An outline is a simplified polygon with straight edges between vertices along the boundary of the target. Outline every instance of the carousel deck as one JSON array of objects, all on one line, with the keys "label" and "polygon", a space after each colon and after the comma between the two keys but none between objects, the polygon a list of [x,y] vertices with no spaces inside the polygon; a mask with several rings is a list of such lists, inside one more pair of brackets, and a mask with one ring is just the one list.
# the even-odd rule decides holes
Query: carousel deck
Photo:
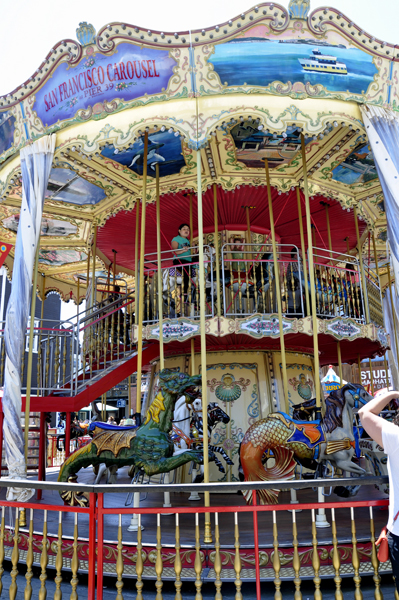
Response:
[{"label": "carousel deck", "polygon": [[[188,501],[188,493],[171,493],[171,503],[173,507],[188,507],[194,512],[180,515],[180,544],[187,547],[194,547],[194,517],[195,507],[203,507],[203,494],[200,501]],[[277,512],[278,536],[279,546],[292,547],[292,517],[289,511]],[[337,536],[340,543],[351,543],[351,530],[350,509],[346,507],[340,509],[338,505],[336,509]],[[307,546],[312,544],[311,517],[309,509],[296,513],[298,541],[301,546]],[[240,513],[238,517],[240,533],[240,547],[254,548],[253,519],[252,513]],[[272,514],[268,512],[258,514],[259,547],[273,547],[272,525]],[[220,541],[222,546],[229,547],[234,546],[234,513],[219,514]],[[357,537],[358,542],[370,540],[369,507],[355,509],[355,517]],[[162,545],[175,545],[175,519],[173,514],[167,515],[167,509],[161,508]],[[238,493],[233,495],[222,493],[211,495],[211,505],[220,507],[245,506],[244,497]],[[143,535],[143,544],[149,545],[156,544],[156,517],[152,514],[142,515]],[[117,510],[115,514],[106,514],[104,521],[104,541],[113,542],[117,540],[118,518]],[[353,501],[386,499],[387,495],[372,486],[362,487]],[[141,496],[140,508],[162,507],[164,501],[163,494],[151,492],[150,487],[148,494]],[[111,493],[105,495],[104,504],[105,508],[125,508],[126,494]],[[127,531],[132,516],[124,514],[122,518],[123,543],[136,543],[137,533]],[[317,503],[317,492],[310,488],[296,491],[299,503]],[[374,511],[375,527],[377,534],[387,521],[387,509],[376,507]],[[316,529],[319,545],[327,545],[332,543],[332,527]],[[63,537],[72,537],[74,523],[73,514],[63,513]],[[55,506],[63,504],[58,492],[45,490],[41,502]],[[58,512],[50,511],[47,518],[49,534],[57,535],[58,523]],[[88,516],[79,515],[79,538],[88,538]],[[79,472],[79,482],[92,484],[94,479],[93,471],[89,468]],[[34,519],[36,532],[42,531],[43,512],[36,509]],[[119,469],[118,482],[127,485],[130,481],[126,469]],[[332,493],[325,501],[339,504],[348,501]],[[278,504],[288,504],[290,500],[290,492],[281,492]],[[56,481],[58,473],[54,471],[47,474],[47,481]],[[327,520],[331,523],[331,512],[327,509]],[[1,490],[0,500],[5,498],[5,490]],[[200,526],[204,516],[200,514]]]}]

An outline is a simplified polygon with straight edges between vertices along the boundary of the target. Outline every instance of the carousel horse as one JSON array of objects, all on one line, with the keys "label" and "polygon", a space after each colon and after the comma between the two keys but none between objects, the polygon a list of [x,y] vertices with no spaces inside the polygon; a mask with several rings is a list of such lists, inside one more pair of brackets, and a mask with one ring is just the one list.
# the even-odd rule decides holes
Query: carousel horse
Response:
[{"label": "carousel horse", "polygon": [[[87,427],[82,427],[80,423],[76,419],[76,415],[73,413],[71,413],[70,432],[70,439],[73,440],[73,439],[77,440],[82,437],[86,436],[88,433]],[[66,433],[62,433],[64,434],[57,435],[56,446],[58,451],[62,452],[65,448]],[[61,413],[60,416],[61,419],[66,422],[66,413]],[[61,440],[63,440],[63,446],[60,445]]]},{"label": "carousel horse", "polygon": [[[349,383],[338,390],[333,391],[327,398],[325,415],[321,420],[307,421],[298,421],[284,412],[270,413],[268,417],[253,424],[247,431],[241,444],[240,455],[245,481],[267,481],[277,479],[288,479],[293,477],[296,464],[305,459],[320,462],[327,460],[337,468],[359,475],[365,475],[365,470],[352,461],[356,448],[356,442],[353,430],[353,416],[352,409],[368,402],[373,398],[362,386]],[[279,489],[259,490],[259,496],[261,504],[277,504]],[[276,464],[270,468],[264,468],[262,461],[264,453],[271,450]],[[252,497],[252,491],[248,490],[243,493],[248,503]]]},{"label": "carousel horse", "polygon": [[[201,465],[203,458],[202,449],[188,449],[174,457],[174,445],[169,433],[172,428],[173,412],[177,399],[184,395],[193,401],[199,396],[198,388],[201,384],[201,375],[190,376],[185,373],[177,373],[168,369],[162,369],[159,378],[160,390],[149,407],[143,425],[137,428],[114,426],[95,422],[90,425],[93,435],[92,441],[86,446],[78,450],[65,460],[59,471],[58,482],[77,482],[77,474],[82,468],[103,463],[107,466],[115,465],[119,467],[135,465],[136,469],[142,468],[148,476],[169,472],[191,461]],[[74,506],[88,506],[89,499],[87,493],[63,491],[61,497],[65,503]],[[210,459],[214,458],[210,451]]]}]

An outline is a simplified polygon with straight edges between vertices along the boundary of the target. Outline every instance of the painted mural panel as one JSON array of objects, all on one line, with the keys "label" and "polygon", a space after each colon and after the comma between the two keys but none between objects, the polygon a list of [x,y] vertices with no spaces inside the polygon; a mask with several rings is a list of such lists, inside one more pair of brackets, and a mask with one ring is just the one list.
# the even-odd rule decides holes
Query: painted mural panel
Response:
[{"label": "painted mural panel", "polygon": [[264,159],[268,159],[269,167],[273,168],[290,163],[300,150],[301,146],[301,131],[296,127],[288,126],[287,131],[280,135],[260,130],[254,122],[245,121],[234,126],[230,132],[233,138],[236,148],[236,158],[250,168],[264,168]]},{"label": "painted mural panel", "polygon": [[15,118],[9,111],[5,111],[7,112],[0,113],[0,155],[11,147],[13,143],[14,138],[15,124]]},{"label": "painted mural panel", "polygon": [[255,30],[252,37],[248,31],[245,36],[236,38],[228,42],[215,45],[214,54],[209,60],[220,77],[222,83],[232,86],[250,85],[257,86],[268,86],[274,82],[291,83],[300,83],[313,86],[320,85],[332,92],[349,92],[357,94],[364,94],[378,72],[372,56],[361,50],[338,42],[318,41],[311,39],[275,39],[261,35]]},{"label": "painted mural panel", "polygon": [[[64,237],[77,232],[78,227],[70,222],[57,219],[42,218],[41,225],[41,236],[57,236]],[[2,223],[4,227],[12,231],[17,232],[19,221],[19,214],[14,214],[4,219]]]},{"label": "painted mural panel", "polygon": [[[180,136],[166,131],[159,131],[151,134],[148,139],[147,168],[147,175],[155,178],[156,172],[155,166],[158,162],[160,176],[162,177],[179,173],[182,167],[186,165],[182,152]],[[140,138],[127,149],[123,151],[117,149],[113,146],[105,147],[102,151],[102,155],[115,161],[125,166],[140,175],[143,175],[144,147],[144,138]]]},{"label": "painted mural panel", "polygon": [[63,249],[57,248],[49,249],[41,248],[39,254],[39,263],[51,266],[60,266],[66,264],[84,261],[87,259],[87,254],[83,252],[72,249]]},{"label": "painted mural panel", "polygon": [[53,75],[37,93],[33,108],[45,126],[49,126],[61,120],[72,118],[79,109],[85,109],[97,102],[111,101],[117,97],[126,101],[149,94],[159,93],[168,86],[169,80],[173,73],[173,69],[176,65],[175,60],[169,57],[169,51],[145,48],[122,42],[117,48],[116,52],[111,56],[106,56],[91,49],[82,59],[77,66],[71,68],[68,64],[62,63],[55,71]]},{"label": "painted mural panel", "polygon": [[349,154],[345,160],[332,171],[332,179],[345,184],[351,185],[365,183],[377,179],[378,175],[373,156],[370,146],[367,144],[361,144]]},{"label": "painted mural panel", "polygon": [[208,402],[216,402],[230,417],[230,423],[226,424],[219,423],[214,429],[212,435],[211,443],[222,447],[234,462],[232,467],[227,466],[225,475],[221,474],[212,462],[209,476],[211,481],[238,481],[239,446],[248,427],[261,417],[260,408],[258,378],[258,365],[254,363],[245,364],[239,363],[220,363],[213,365],[207,365]]},{"label": "painted mural panel", "polygon": [[78,205],[96,204],[107,196],[103,189],[80,177],[72,170],[61,168],[57,168],[51,170],[48,186],[46,194],[46,199],[50,199]]}]

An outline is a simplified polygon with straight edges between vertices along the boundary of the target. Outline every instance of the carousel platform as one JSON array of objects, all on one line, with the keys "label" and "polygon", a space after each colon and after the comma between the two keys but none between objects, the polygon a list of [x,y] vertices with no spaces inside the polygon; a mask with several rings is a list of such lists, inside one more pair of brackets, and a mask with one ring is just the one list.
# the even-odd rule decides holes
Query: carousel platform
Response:
[{"label": "carousel platform", "polygon": [[[171,508],[164,508],[164,494],[152,491],[149,485],[148,494],[141,494],[140,509],[148,509],[153,511],[142,515],[142,537],[143,579],[156,579],[157,534],[161,533],[163,573],[162,580],[175,580],[176,532],[175,514],[167,514],[174,509],[184,509],[179,515],[179,537],[182,580],[196,580],[195,561],[199,555],[201,561],[201,580],[212,581],[216,579],[215,566],[216,547],[215,532],[215,517],[211,513],[212,543],[204,544],[204,513],[199,514],[200,541],[196,543],[196,509],[204,506],[203,493],[199,501],[190,501],[187,493],[172,493],[170,498]],[[327,527],[317,529],[317,549],[320,561],[320,578],[331,578],[335,575],[333,560],[334,551],[338,551],[341,577],[354,576],[354,555],[359,558],[359,575],[375,575],[375,560],[373,565],[369,504],[374,504],[373,513],[376,536],[387,521],[387,495],[369,484],[361,488],[354,499],[343,499],[333,494],[325,498],[328,507],[333,503],[335,512],[336,538],[331,523],[331,508],[326,509]],[[252,512],[241,512],[239,508],[247,506],[242,494],[211,493],[211,506],[220,507],[218,513],[221,566],[220,579],[226,581],[236,580],[235,561],[238,552],[241,560],[241,580],[256,580],[256,545],[258,549],[260,576],[264,580],[275,580],[273,560],[276,540],[273,536],[273,511],[257,512],[257,526]],[[298,500],[303,509],[295,512],[296,536],[293,527],[292,511],[278,507],[290,504],[290,491],[281,492],[276,512],[278,547],[281,567],[279,575],[282,580],[293,580],[295,576],[294,564],[295,554],[299,557],[301,579],[310,579],[315,576],[312,561],[315,540],[312,534],[312,518],[310,505],[317,502],[317,491],[310,488],[297,491]],[[112,510],[112,514],[105,514],[103,526],[102,565],[104,575],[117,577],[118,529],[122,532],[123,577],[136,577],[137,531],[129,531],[133,511],[126,511],[126,493],[104,493],[104,508]],[[39,564],[44,518],[40,505],[52,505],[55,509],[46,513],[49,545],[47,566],[55,568],[59,535],[59,512],[56,507],[63,504],[57,491],[45,490],[41,501],[35,505],[33,516],[34,526],[34,564]],[[73,511],[62,514],[62,541],[63,569],[70,570],[74,537],[75,517]],[[89,518],[88,514],[78,514],[78,545],[79,571],[89,571]],[[6,510],[5,560],[10,559],[13,550],[12,513]],[[27,527],[20,527],[20,561],[27,555],[24,546],[29,532]],[[79,483],[93,484],[94,475],[90,468],[79,473]],[[118,483],[128,484],[127,468],[120,470]],[[379,565],[379,573],[389,573],[392,565],[388,562]],[[54,469],[47,476],[47,481],[56,481],[58,473]],[[235,530],[234,508],[237,508],[239,536]],[[352,504],[355,527],[354,534],[351,513]],[[3,488],[0,498],[4,500],[5,492]],[[361,500],[364,506],[355,506]]]}]

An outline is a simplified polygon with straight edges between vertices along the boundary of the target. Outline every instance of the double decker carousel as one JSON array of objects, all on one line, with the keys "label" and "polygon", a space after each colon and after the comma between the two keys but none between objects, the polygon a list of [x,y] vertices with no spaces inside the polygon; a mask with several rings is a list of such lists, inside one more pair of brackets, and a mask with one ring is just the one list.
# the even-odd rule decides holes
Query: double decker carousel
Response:
[{"label": "double decker carousel", "polygon": [[[164,368],[170,377],[202,375],[201,409],[179,406],[194,424],[188,431],[175,409],[173,441],[180,451],[202,445],[205,483],[248,481],[312,477],[325,439],[315,425],[333,410],[321,390],[321,367],[336,363],[342,383],[342,365],[385,355],[391,343],[384,325],[382,297],[391,280],[384,198],[365,123],[380,107],[397,108],[397,48],[372,37],[334,8],[310,9],[308,1],[292,0],[288,9],[266,2],[225,23],[204,30],[167,34],[122,23],[110,23],[97,32],[85,22],[77,30],[78,41],[64,40],[55,45],[31,79],[0,100],[0,226],[2,243],[13,246],[4,263],[11,279],[22,198],[21,149],[53,133],[56,140],[44,203],[34,280],[42,302],[51,291],[78,305],[76,317],[55,326],[37,318],[38,351],[36,374],[21,391],[29,411],[39,414],[42,424],[48,411],[77,412],[88,403],[105,399],[108,391],[136,374],[136,399],[130,389],[127,416],[133,411],[144,424],[158,419]],[[93,481],[96,475],[78,452],[70,455],[70,433],[67,427],[65,461],[58,478],[66,482],[84,465],[80,481]],[[257,463],[265,465],[262,476],[249,459],[261,422],[289,429],[289,436],[266,440]],[[353,458],[356,444],[353,432],[326,454],[333,473],[357,473],[365,458],[341,465],[333,453],[346,449]],[[291,514],[283,513],[278,526],[288,579],[294,576]],[[374,573],[368,521],[357,525],[363,573]],[[319,542],[327,548],[323,574],[330,577],[333,536],[322,510],[318,516]],[[158,530],[149,514],[145,532],[147,577],[156,576],[153,555]],[[105,524],[107,574],[116,572],[115,514]],[[249,520],[240,528],[249,580],[254,558],[253,525]],[[342,518],[334,539],[348,560],[346,574],[353,573],[347,531],[352,521]],[[181,461],[168,471],[169,480],[180,484],[192,482],[192,460]],[[298,513],[302,568],[311,565],[309,527]],[[137,529],[125,514],[122,523],[125,563],[137,542]],[[221,543],[227,563],[221,578],[235,578],[228,525],[221,527]],[[272,524],[263,523],[260,543],[271,563]],[[39,476],[45,478],[45,425],[40,425]],[[206,559],[212,567],[212,537],[209,516],[205,517]],[[350,382],[356,391],[341,385],[341,402],[364,392],[358,382]],[[192,538],[187,534],[186,577],[193,573]],[[141,506],[162,506],[162,493],[141,501]],[[300,499],[315,503],[317,496],[310,488],[297,493]],[[6,350],[3,342],[0,367],[1,385],[6,373]],[[173,544],[174,525],[164,527],[166,544]],[[263,503],[277,502],[277,493],[258,494]],[[171,504],[189,505],[186,497],[172,493]],[[73,534],[73,521],[64,524],[65,545]],[[130,482],[127,468],[119,470],[118,482]],[[376,501],[387,497],[382,489],[371,494]],[[62,501],[44,492],[44,499],[56,505]],[[13,541],[6,536],[6,555],[11,556]],[[360,489],[359,498],[370,499],[370,489]],[[117,493],[109,495],[112,507],[121,501]],[[219,505],[232,499],[220,493]],[[29,372],[29,361],[23,361],[22,373]],[[83,533],[81,565],[86,558]],[[282,491],[286,503],[295,496]],[[367,460],[377,475],[375,459]],[[295,405],[306,403],[301,414]],[[211,410],[220,410],[215,420]]]}]

